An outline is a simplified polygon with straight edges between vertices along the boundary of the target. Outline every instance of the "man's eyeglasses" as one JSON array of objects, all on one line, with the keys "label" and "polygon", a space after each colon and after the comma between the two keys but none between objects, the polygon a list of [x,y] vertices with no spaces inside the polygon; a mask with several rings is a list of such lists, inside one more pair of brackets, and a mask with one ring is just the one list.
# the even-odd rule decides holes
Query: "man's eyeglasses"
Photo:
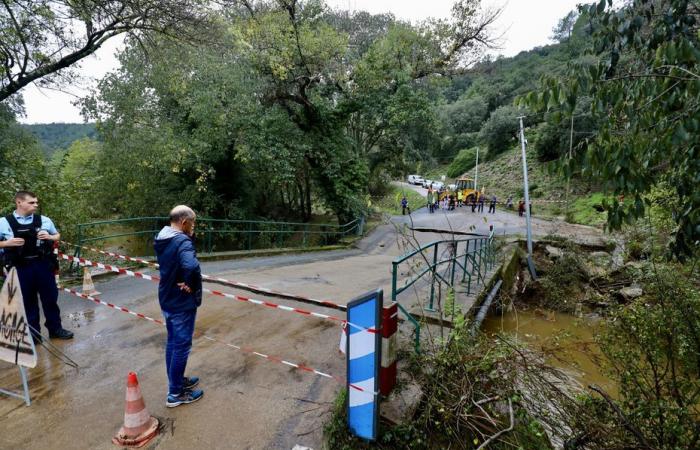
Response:
[{"label": "man's eyeglasses", "polygon": [[37,204],[40,202],[36,201],[29,201],[25,203],[32,204]]}]

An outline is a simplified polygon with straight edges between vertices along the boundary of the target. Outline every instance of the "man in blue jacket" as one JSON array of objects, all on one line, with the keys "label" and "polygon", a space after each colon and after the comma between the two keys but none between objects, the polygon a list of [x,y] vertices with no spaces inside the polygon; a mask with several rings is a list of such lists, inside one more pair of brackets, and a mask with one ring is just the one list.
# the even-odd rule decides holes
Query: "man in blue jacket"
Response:
[{"label": "man in blue jacket", "polygon": [[170,224],[161,230],[155,240],[155,250],[160,267],[159,302],[166,324],[167,332],[166,355],[166,368],[169,381],[169,390],[166,402],[166,407],[174,407],[199,400],[203,395],[203,390],[193,389],[199,382],[199,377],[185,377],[185,371],[192,344],[197,309],[202,303],[202,280],[200,267],[192,240],[195,225],[196,215],[192,209],[183,205],[178,205],[170,213]]}]

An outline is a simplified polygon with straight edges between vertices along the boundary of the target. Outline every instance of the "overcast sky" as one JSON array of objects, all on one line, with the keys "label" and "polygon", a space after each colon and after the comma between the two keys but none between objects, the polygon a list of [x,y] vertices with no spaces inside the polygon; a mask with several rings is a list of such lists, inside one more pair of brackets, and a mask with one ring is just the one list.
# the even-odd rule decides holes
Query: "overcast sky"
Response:
[{"label": "overcast sky", "polygon": [[[522,51],[550,43],[551,30],[563,16],[585,0],[481,0],[484,7],[503,7],[503,13],[494,27],[494,34],[503,35],[501,48],[495,53],[510,57]],[[86,80],[64,88],[69,94],[44,89],[40,91],[32,85],[22,90],[25,100],[27,117],[19,119],[25,123],[77,122],[83,122],[78,109],[70,103],[77,98],[85,94],[87,87],[108,72],[116,67],[117,63],[114,53],[119,49],[119,39],[110,41],[94,55],[83,61],[81,65],[81,72],[86,75]],[[392,12],[397,18],[413,21],[419,21],[431,17],[449,18],[452,0],[325,0],[329,6],[341,9],[364,10],[374,13]]]}]

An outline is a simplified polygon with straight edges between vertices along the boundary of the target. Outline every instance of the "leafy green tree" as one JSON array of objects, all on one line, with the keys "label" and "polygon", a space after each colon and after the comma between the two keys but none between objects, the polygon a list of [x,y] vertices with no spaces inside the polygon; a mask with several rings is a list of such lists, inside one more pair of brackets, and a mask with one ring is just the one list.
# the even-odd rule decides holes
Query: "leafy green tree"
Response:
[{"label": "leafy green tree", "polygon": [[103,218],[103,211],[108,211],[111,205],[112,197],[101,192],[100,183],[103,177],[98,163],[102,144],[87,137],[74,142],[67,150],[54,153],[51,161],[46,167],[51,176],[51,193],[47,199],[43,199],[52,216],[60,226],[61,231],[66,239],[70,239],[76,229],[73,225]]},{"label": "leafy green tree", "polygon": [[552,31],[553,33],[552,38],[560,43],[566,42],[571,39],[578,16],[578,12],[576,10],[572,10],[559,21]]},{"label": "leafy green tree", "polygon": [[608,1],[602,1],[581,9],[589,15],[600,60],[592,64],[588,62],[575,65],[568,76],[562,79],[553,78],[546,81],[542,92],[529,94],[526,99],[529,106],[541,110],[574,110],[579,97],[592,97],[591,114],[600,124],[600,129],[589,141],[586,152],[580,155],[577,167],[582,175],[598,182],[614,196],[625,195],[625,203],[615,200],[604,205],[608,212],[608,226],[614,229],[643,216],[649,204],[645,197],[655,185],[664,181],[675,190],[669,193],[665,203],[673,210],[676,226],[671,251],[680,258],[698,254],[700,238],[700,192],[697,188],[700,163],[697,153],[700,142],[700,37],[698,33],[700,10],[697,3],[683,0],[634,0],[614,10]]},{"label": "leafy green tree", "polygon": [[14,114],[6,105],[0,104],[0,213],[7,213],[14,208],[13,198],[16,191],[26,189],[36,191],[37,194],[47,192],[48,182],[45,165],[41,151],[35,138],[17,123]]},{"label": "leafy green tree", "polygon": [[[132,214],[166,213],[170,205],[179,202],[188,202],[205,214],[233,217],[246,212],[239,210],[241,199],[246,199],[252,183],[242,176],[242,162],[236,158],[236,149],[245,144],[238,140],[239,131],[246,127],[257,128],[254,95],[247,87],[256,84],[242,82],[250,76],[249,67],[241,62],[234,64],[222,59],[217,49],[206,50],[164,39],[154,43],[148,64],[144,64],[144,50],[134,42],[121,56],[121,68],[105,77],[99,84],[97,92],[83,102],[85,114],[96,120],[105,140],[104,149],[99,158],[104,178],[101,187],[115,198],[112,205],[117,211]],[[252,197],[245,204],[253,204],[256,199]]]},{"label": "leafy green tree", "polygon": [[513,106],[502,106],[493,111],[488,119],[484,124],[480,131],[480,138],[484,144],[488,146],[488,157],[492,158],[516,144],[518,138],[519,128],[519,124],[518,117],[524,114],[523,111]]},{"label": "leafy green tree", "polygon": [[464,174],[476,165],[476,148],[462,149],[447,169],[447,175],[450,177],[455,178]]},{"label": "leafy green tree", "polygon": [[207,214],[234,216],[296,214],[308,221],[314,208],[333,212],[343,223],[364,210],[370,172],[378,178],[408,158],[419,159],[441,145],[434,106],[437,94],[432,76],[446,73],[489,42],[487,26],[495,16],[479,14],[476,0],[458,1],[455,21],[431,23],[422,28],[392,23],[391,17],[365,18],[357,26],[327,11],[322,1],[281,1],[246,3],[222,12],[216,38],[223,46],[182,45],[163,38],[152,40],[147,52],[133,40],[122,55],[122,68],[103,79],[94,95],[83,103],[88,116],[97,120],[106,145],[99,159],[104,171],[103,190],[119,193],[113,204],[119,211],[145,212],[155,204],[166,205],[176,199],[189,202]]},{"label": "leafy green tree", "polygon": [[488,114],[488,103],[481,97],[477,96],[469,98],[462,98],[455,102],[446,105],[441,108],[440,115],[442,120],[447,123],[450,131],[455,134],[469,133],[479,131]]},{"label": "leafy green tree", "polygon": [[[59,181],[60,176],[56,167],[47,164],[41,148],[34,135],[30,133],[16,121],[15,116],[7,104],[0,104],[0,214],[7,214],[14,209],[14,194],[20,190],[29,190],[34,192],[40,197],[41,213],[50,216],[64,235],[69,239],[74,229],[73,225],[81,219],[71,211],[67,191],[62,190]],[[81,192],[85,195],[90,193]]]},{"label": "leafy green tree", "polygon": [[619,402],[613,402],[608,396],[600,422],[615,431],[601,438],[601,445],[615,435],[619,435],[618,446],[624,441],[628,447],[666,449],[697,448],[700,443],[700,348],[700,293],[684,267],[660,265],[645,277],[646,297],[616,311],[599,338],[605,357],[605,366],[613,379],[619,383]]},{"label": "leafy green tree", "polygon": [[4,0],[0,8],[0,96],[0,103],[32,82],[41,86],[62,84],[73,78],[75,73],[65,69],[73,67],[79,61],[92,54],[108,40],[118,35],[126,33],[143,38],[149,33],[155,32],[181,37],[192,34],[190,26],[199,26],[197,32],[201,34],[205,16],[202,9],[204,2],[200,0],[102,0],[81,1],[59,0]]},{"label": "leafy green tree", "polygon": [[[359,190],[367,183],[357,176],[367,173],[365,156],[379,148],[403,147],[403,155],[425,148],[432,141],[440,143],[431,127],[415,126],[428,123],[424,114],[432,112],[431,108],[414,108],[415,103],[424,101],[421,93],[414,94],[415,86],[422,80],[427,83],[432,75],[445,74],[489,44],[488,27],[497,16],[497,12],[479,13],[479,1],[463,0],[454,4],[454,21],[433,22],[417,29],[401,24],[390,27],[385,37],[372,44],[359,60],[340,58],[345,52],[340,49],[347,42],[336,35],[325,25],[309,18],[321,17],[322,5],[318,2],[278,1],[279,9],[246,22],[245,41],[251,44],[251,59],[274,93],[267,98],[283,107],[301,130],[315,142],[322,142],[307,157],[325,202],[332,205],[339,217],[347,217],[357,196],[346,197],[351,191],[334,170],[329,177],[330,160],[341,162]],[[328,146],[328,137],[336,133],[350,119],[351,133],[343,139],[335,139]],[[269,45],[270,38],[276,41],[275,47]]]},{"label": "leafy green tree", "polygon": [[589,139],[595,135],[598,125],[590,113],[590,99],[584,97],[578,101],[571,115],[558,112],[548,114],[538,130],[538,138],[534,144],[540,161],[554,161],[567,156],[570,150],[573,155],[585,152]]}]

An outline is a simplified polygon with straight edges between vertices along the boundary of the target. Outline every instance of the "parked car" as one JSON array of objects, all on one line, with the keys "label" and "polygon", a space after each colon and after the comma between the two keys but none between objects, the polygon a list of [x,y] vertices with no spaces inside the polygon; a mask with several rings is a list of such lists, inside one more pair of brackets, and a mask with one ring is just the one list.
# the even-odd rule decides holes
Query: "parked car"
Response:
[{"label": "parked car", "polygon": [[408,184],[418,185],[422,185],[422,184],[424,180],[422,176],[418,175],[408,175],[407,180]]},{"label": "parked car", "polygon": [[433,180],[432,185],[433,190],[439,190],[444,187],[444,183],[440,181],[434,181]]},{"label": "parked car", "polygon": [[421,182],[422,187],[426,188],[427,189],[434,181],[428,179],[424,179],[422,183]]}]

